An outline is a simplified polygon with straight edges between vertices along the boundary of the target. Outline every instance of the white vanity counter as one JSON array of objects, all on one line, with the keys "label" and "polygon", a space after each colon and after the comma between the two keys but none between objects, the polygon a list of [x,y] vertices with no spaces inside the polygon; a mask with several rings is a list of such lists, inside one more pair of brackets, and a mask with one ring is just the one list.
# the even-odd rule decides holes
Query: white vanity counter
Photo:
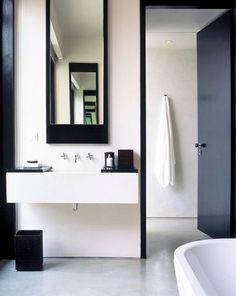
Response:
[{"label": "white vanity counter", "polygon": [[42,173],[20,172],[8,172],[6,177],[7,181],[7,203],[73,203],[96,204],[106,203],[107,204],[137,204],[139,201],[139,177],[138,173],[116,173],[84,172],[46,172]]}]

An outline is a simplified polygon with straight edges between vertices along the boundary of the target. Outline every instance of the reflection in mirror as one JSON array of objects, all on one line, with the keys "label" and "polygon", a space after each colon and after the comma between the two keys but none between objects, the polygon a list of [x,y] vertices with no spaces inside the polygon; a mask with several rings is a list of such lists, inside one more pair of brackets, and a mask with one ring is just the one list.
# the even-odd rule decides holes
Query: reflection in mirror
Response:
[{"label": "reflection in mirror", "polygon": [[98,64],[73,63],[69,63],[70,81],[70,124],[98,124],[98,104],[99,106],[98,97],[98,77],[97,72]]},{"label": "reflection in mirror", "polygon": [[50,124],[55,124],[100,125],[104,123],[104,98],[103,79],[104,75],[103,38],[103,0],[50,0],[50,58],[51,62],[50,75]]},{"label": "reflection in mirror", "polygon": [[97,96],[96,91],[84,91],[84,124],[97,124],[98,120],[97,103]]}]

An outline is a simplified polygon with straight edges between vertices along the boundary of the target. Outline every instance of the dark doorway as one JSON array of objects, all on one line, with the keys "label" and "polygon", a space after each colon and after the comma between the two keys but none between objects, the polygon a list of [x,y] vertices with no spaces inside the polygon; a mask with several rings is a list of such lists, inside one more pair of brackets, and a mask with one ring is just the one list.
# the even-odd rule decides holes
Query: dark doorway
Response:
[{"label": "dark doorway", "polygon": [[[141,68],[141,257],[146,259],[146,41],[145,37],[146,19],[146,8],[167,9],[171,8],[174,9],[183,9],[187,8],[194,9],[198,8],[201,9],[205,8],[212,9],[234,9],[234,1],[231,1],[214,4],[206,3],[201,2],[203,1],[192,1],[187,3],[179,1],[173,3],[173,1],[141,1]],[[232,133],[234,129],[234,115],[231,119],[231,123],[230,127],[229,132],[232,138],[230,145],[233,150],[234,148],[234,140],[232,136]],[[230,199],[231,205],[230,220],[231,222],[235,219],[232,216],[232,203],[234,194],[234,190],[233,186],[230,186]],[[234,165],[230,167],[231,170],[230,175],[233,181],[234,177]],[[235,57],[233,57],[231,62],[233,70],[235,65],[234,66]],[[234,110],[234,94],[232,97],[232,109],[230,110]],[[230,155],[233,164],[234,162],[234,155]],[[234,75],[234,69],[232,72],[232,78]],[[231,185],[234,183],[232,181]],[[231,29],[233,30],[233,26]]]}]

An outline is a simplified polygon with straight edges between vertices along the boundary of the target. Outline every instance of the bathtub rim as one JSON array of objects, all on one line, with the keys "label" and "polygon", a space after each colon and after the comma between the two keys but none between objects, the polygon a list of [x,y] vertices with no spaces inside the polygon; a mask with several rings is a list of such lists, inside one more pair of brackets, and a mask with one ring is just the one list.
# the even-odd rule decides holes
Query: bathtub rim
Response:
[{"label": "bathtub rim", "polygon": [[208,239],[190,242],[180,246],[175,250],[174,255],[174,259],[175,271],[177,280],[178,288],[179,286],[177,275],[177,268],[180,268],[182,272],[187,279],[192,290],[194,286],[194,288],[193,292],[200,296],[201,295],[206,295],[206,293],[204,289],[195,274],[188,261],[186,257],[186,252],[191,250],[198,246],[202,246],[212,244],[216,244],[224,242],[235,242],[236,244],[236,238],[225,238],[221,239]]}]

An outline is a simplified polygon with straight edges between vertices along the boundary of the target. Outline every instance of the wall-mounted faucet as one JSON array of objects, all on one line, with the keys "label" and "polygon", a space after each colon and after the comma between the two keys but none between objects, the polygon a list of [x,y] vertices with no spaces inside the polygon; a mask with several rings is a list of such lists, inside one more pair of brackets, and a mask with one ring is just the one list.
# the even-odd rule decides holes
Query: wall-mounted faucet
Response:
[{"label": "wall-mounted faucet", "polygon": [[74,157],[75,157],[75,163],[77,163],[80,158],[80,156],[77,152]]},{"label": "wall-mounted faucet", "polygon": [[94,159],[93,158],[93,155],[90,153],[88,153],[86,157],[87,158],[90,160]]},{"label": "wall-mounted faucet", "polygon": [[65,160],[69,159],[68,158],[68,155],[67,154],[63,152],[63,153],[60,157],[64,159]]},{"label": "wall-mounted faucet", "polygon": [[78,211],[78,203],[73,203],[73,211]]}]

